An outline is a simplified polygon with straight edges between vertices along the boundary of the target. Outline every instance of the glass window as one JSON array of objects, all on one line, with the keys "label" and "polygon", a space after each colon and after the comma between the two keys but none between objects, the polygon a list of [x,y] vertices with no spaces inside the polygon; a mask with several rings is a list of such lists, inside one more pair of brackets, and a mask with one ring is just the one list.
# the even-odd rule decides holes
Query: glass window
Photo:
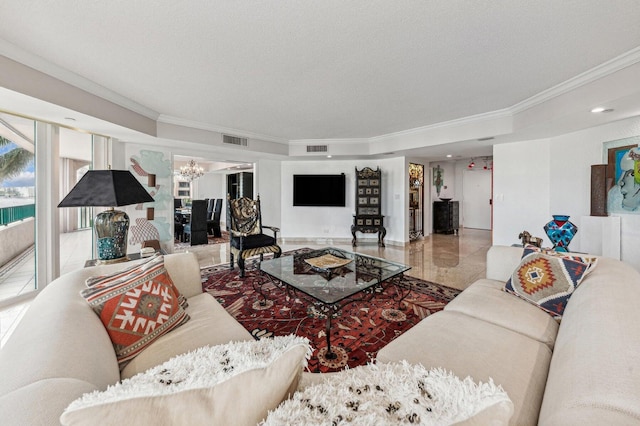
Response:
[{"label": "glass window", "polygon": [[35,204],[36,200],[35,165],[35,122],[32,120],[0,112],[0,301],[22,295],[37,289],[35,261]]},{"label": "glass window", "polygon": [[[60,216],[59,261],[61,275],[76,269],[84,267],[85,261],[91,258],[92,248],[92,229],[93,213],[91,207],[76,207],[72,208],[59,208],[58,212]],[[92,135],[65,128],[60,128],[60,142],[59,146],[60,168],[60,200],[65,197],[82,177],[91,168],[92,148]]]}]

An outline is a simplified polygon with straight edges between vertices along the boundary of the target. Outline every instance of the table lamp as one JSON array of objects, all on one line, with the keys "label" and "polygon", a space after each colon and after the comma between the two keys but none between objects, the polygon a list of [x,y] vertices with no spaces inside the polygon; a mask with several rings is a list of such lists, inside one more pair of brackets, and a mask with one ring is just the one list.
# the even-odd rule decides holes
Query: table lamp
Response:
[{"label": "table lamp", "polygon": [[129,225],[129,217],[125,212],[113,209],[115,207],[155,201],[134,176],[128,170],[112,170],[91,170],[87,172],[60,203],[57,207],[109,207],[109,209],[96,215],[94,222],[94,226],[97,238],[97,254],[99,263],[113,263],[126,260],[127,244],[127,237]]}]

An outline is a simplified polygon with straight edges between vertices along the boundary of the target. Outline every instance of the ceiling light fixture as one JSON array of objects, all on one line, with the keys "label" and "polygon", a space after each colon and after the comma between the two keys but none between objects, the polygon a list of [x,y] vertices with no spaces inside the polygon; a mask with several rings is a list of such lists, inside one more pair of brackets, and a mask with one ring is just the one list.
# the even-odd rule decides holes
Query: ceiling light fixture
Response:
[{"label": "ceiling light fixture", "polygon": [[332,155],[328,155],[325,157],[329,158],[332,158]]},{"label": "ceiling light fixture", "polygon": [[597,107],[591,110],[592,113],[608,113],[613,111],[615,110],[611,108]]},{"label": "ceiling light fixture", "polygon": [[201,167],[192,159],[188,163],[187,165],[180,168],[180,176],[189,181],[192,181],[201,177],[204,175],[204,169]]},{"label": "ceiling light fixture", "polygon": [[448,154],[447,153],[446,158],[451,158],[452,156],[452,154]]},{"label": "ceiling light fixture", "polygon": [[489,170],[488,157],[483,157],[484,167],[483,165],[483,170]]}]

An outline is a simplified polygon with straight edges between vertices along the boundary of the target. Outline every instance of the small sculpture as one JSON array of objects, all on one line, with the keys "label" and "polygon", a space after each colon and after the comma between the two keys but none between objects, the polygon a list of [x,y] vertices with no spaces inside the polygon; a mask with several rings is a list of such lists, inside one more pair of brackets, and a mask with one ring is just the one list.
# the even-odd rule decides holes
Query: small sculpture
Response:
[{"label": "small sculpture", "polygon": [[519,234],[518,238],[520,238],[523,246],[524,246],[528,244],[533,245],[540,248],[542,244],[542,238],[536,237],[531,236],[531,235],[528,231],[524,230]]}]

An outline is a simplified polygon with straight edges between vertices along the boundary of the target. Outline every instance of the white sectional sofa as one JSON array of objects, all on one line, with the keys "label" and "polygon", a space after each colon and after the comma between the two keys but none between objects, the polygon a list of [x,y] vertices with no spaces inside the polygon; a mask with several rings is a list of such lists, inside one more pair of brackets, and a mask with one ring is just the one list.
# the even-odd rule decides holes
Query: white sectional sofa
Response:
[{"label": "white sectional sofa", "polygon": [[511,420],[512,425],[627,425],[640,424],[640,274],[628,265],[612,259],[600,258],[595,268],[587,275],[571,297],[560,323],[534,305],[501,290],[519,263],[524,249],[515,247],[493,246],[487,254],[487,278],[477,281],[446,306],[443,311],[430,316],[389,344],[378,353],[378,363],[403,359],[429,367],[438,366],[451,370],[460,377],[469,375],[476,380],[485,381],[490,377],[505,389],[514,404],[515,412]]},{"label": "white sectional sofa", "polygon": [[[522,248],[492,247],[487,256],[487,277],[473,284],[440,312],[430,316],[382,349],[378,355],[378,362],[405,360],[431,367],[444,367],[460,377],[470,376],[477,381],[487,381],[490,377],[507,391],[516,409],[510,421],[514,425],[628,425],[640,422],[640,274],[624,263],[602,257],[573,295],[560,325],[550,316],[536,307],[500,290],[520,261]],[[209,294],[202,294],[198,263],[192,254],[165,255],[166,268],[179,290],[188,298],[190,321],[154,342],[120,372],[111,342],[101,322],[79,293],[87,278],[123,268],[122,264],[82,269],[66,275],[53,282],[37,297],[0,354],[0,423],[4,425],[58,425],[60,416],[69,403],[85,393],[104,389],[120,380],[159,364],[178,354],[206,345],[254,340]],[[304,373],[298,389],[323,381],[324,375]]]},{"label": "white sectional sofa", "polygon": [[80,294],[88,277],[102,275],[128,267],[130,263],[98,266],[69,273],[52,282],[37,296],[0,354],[0,425],[49,425],[60,424],[59,418],[69,403],[87,392],[104,389],[120,380],[144,371],[165,361],[176,355],[207,345],[213,345],[236,341],[255,340],[212,296],[203,293],[198,262],[192,253],[165,255],[165,266],[175,285],[187,299],[189,305],[186,311],[191,318],[188,322],[160,338],[129,363],[121,373],[111,341],[102,323]]}]

